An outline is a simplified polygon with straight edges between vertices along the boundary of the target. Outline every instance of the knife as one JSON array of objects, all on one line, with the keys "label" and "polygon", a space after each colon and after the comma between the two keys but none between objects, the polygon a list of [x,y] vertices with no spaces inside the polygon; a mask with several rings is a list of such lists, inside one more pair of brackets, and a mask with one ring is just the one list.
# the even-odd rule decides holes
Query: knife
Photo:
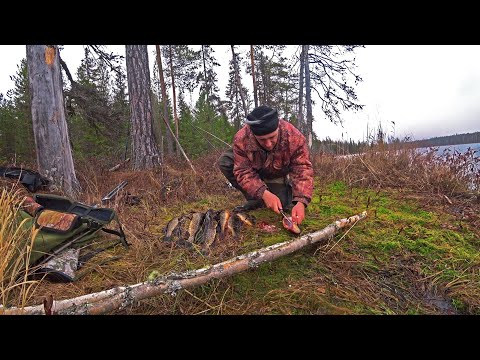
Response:
[{"label": "knife", "polygon": [[284,212],[283,209],[279,209],[279,211],[281,214],[287,221],[290,227],[294,225],[293,224],[292,222],[287,216]]}]

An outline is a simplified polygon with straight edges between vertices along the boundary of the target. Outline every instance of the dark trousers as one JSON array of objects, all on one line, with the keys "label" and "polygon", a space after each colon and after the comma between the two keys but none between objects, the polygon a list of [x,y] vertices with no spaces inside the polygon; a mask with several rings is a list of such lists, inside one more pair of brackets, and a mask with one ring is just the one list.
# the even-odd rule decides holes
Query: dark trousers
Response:
[{"label": "dark trousers", "polygon": [[[262,179],[268,187],[268,190],[278,196],[284,209],[289,209],[293,206],[292,201],[292,192],[288,177],[289,176],[273,179]],[[244,191],[238,183],[233,173],[234,159],[233,149],[229,149],[222,154],[218,161],[218,167],[222,173],[232,186],[242,192],[247,201],[254,200],[250,195]]]}]

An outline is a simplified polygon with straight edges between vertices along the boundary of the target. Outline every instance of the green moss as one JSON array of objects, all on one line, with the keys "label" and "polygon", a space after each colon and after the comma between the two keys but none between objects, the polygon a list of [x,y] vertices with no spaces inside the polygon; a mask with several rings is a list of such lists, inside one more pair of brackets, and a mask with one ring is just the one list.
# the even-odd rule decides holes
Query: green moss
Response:
[{"label": "green moss", "polygon": [[300,252],[287,257],[278,258],[275,262],[270,262],[259,265],[256,269],[237,274],[233,279],[236,294],[241,298],[253,292],[260,297],[264,296],[267,292],[273,289],[288,288],[289,283],[300,279],[312,272],[312,266],[316,260],[310,256],[307,256],[300,251]]}]

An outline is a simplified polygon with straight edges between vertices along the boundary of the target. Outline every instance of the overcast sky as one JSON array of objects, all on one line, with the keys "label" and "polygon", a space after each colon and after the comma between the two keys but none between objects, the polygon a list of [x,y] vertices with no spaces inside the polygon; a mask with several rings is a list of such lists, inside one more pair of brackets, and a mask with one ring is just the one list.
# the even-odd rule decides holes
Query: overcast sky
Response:
[{"label": "overcast sky", "polygon": [[[401,138],[407,136],[417,139],[461,133],[480,131],[480,45],[366,45],[365,48],[358,49],[356,55],[357,73],[365,80],[357,86],[357,94],[360,103],[365,105],[364,110],[356,113],[351,112],[341,114],[344,121],[343,127],[334,125],[325,118],[319,109],[314,108],[314,130],[321,140],[327,136],[333,139],[349,139],[360,140],[366,135],[367,123],[370,129],[381,123],[383,128]],[[15,74],[21,59],[26,57],[25,45],[0,45],[0,92],[5,94],[13,85],[10,76]],[[219,76],[220,94],[224,99],[228,73],[228,62],[231,57],[230,45],[214,45],[215,55],[222,66],[216,69]],[[79,45],[65,45],[61,55],[74,75],[83,57],[83,47]],[[109,51],[125,56],[125,45],[108,46]],[[149,46],[150,65],[153,66],[155,46]],[[244,74],[243,83],[251,89],[251,77]],[[245,56],[249,45],[237,47]]]}]

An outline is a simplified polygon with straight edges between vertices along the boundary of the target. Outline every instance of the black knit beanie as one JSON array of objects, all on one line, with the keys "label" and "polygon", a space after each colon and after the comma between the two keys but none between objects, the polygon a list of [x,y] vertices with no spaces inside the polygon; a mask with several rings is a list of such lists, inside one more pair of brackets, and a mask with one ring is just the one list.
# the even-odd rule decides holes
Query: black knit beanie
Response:
[{"label": "black knit beanie", "polygon": [[278,114],[277,110],[272,108],[268,106],[263,105],[253,109],[247,116],[247,120],[244,122],[249,125],[251,129],[254,134],[259,136],[268,134],[274,132],[278,127],[279,121]]}]

